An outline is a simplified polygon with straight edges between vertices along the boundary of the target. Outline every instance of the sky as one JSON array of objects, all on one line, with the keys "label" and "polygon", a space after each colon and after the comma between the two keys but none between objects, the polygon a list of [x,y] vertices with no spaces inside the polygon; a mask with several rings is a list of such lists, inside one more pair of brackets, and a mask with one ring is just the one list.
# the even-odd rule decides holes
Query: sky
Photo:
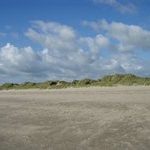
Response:
[{"label": "sky", "polygon": [[150,0],[68,0],[0,0],[0,83],[9,82],[27,82],[25,81],[39,82],[49,80],[70,80],[88,78],[96,79],[109,74],[122,73],[120,74],[131,73],[141,76],[150,76]]}]

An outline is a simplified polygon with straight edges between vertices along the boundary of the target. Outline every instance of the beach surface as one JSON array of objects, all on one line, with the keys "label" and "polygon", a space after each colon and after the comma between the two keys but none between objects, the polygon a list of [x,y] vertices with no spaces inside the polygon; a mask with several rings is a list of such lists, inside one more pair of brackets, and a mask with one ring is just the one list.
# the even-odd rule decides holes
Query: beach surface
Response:
[{"label": "beach surface", "polygon": [[117,87],[101,87],[79,88],[75,88],[52,90],[9,90],[0,91],[0,150],[150,150],[150,87],[138,86],[127,87],[119,86]]}]

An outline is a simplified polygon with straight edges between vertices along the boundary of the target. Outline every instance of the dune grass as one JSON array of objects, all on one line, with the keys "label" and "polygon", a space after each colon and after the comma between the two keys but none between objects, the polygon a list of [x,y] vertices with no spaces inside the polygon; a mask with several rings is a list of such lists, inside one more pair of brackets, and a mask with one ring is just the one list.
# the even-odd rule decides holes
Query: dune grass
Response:
[{"label": "dune grass", "polygon": [[115,74],[113,75],[109,75],[105,76],[102,78],[95,80],[91,79],[75,80],[74,80],[70,82],[64,81],[58,81],[60,80],[54,81],[47,81],[38,83],[28,82],[23,83],[19,84],[13,83],[7,83],[0,85],[0,90],[6,89],[4,90],[15,89],[55,89],[60,88],[77,87],[81,87],[98,86],[111,86],[124,85],[129,86],[136,85],[140,85],[149,86],[150,84],[150,78],[146,77],[141,77],[131,74]]}]

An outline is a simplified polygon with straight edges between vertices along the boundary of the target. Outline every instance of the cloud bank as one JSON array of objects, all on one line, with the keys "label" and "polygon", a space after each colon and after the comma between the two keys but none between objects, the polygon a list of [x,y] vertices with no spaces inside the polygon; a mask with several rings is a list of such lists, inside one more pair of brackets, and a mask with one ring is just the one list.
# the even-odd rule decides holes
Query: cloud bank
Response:
[{"label": "cloud bank", "polygon": [[25,34],[26,36],[41,46],[42,48],[41,50],[37,50],[31,47],[32,46],[20,48],[12,44],[8,43],[4,46],[0,48],[0,77],[2,82],[12,82],[35,81],[52,80],[56,79],[65,80],[69,80],[85,78],[97,78],[106,74],[113,73],[134,73],[140,75],[150,75],[150,70],[149,68],[150,62],[142,57],[137,53],[141,51],[149,54],[150,46],[150,31],[144,29],[139,26],[131,25],[127,25],[122,23],[114,22],[109,23],[105,19],[97,22],[91,22],[85,21],[84,25],[94,28],[97,32],[95,36],[87,37],[82,36],[72,27],[55,22],[51,22],[35,21]]}]

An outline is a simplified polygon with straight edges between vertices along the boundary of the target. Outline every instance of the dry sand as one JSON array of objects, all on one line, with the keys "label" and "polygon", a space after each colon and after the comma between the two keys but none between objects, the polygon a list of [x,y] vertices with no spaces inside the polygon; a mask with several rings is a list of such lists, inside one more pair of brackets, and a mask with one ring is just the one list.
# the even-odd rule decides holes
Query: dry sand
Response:
[{"label": "dry sand", "polygon": [[88,88],[74,89],[52,90],[22,90],[0,91],[0,150],[150,150],[150,87],[113,87],[111,88]]}]

